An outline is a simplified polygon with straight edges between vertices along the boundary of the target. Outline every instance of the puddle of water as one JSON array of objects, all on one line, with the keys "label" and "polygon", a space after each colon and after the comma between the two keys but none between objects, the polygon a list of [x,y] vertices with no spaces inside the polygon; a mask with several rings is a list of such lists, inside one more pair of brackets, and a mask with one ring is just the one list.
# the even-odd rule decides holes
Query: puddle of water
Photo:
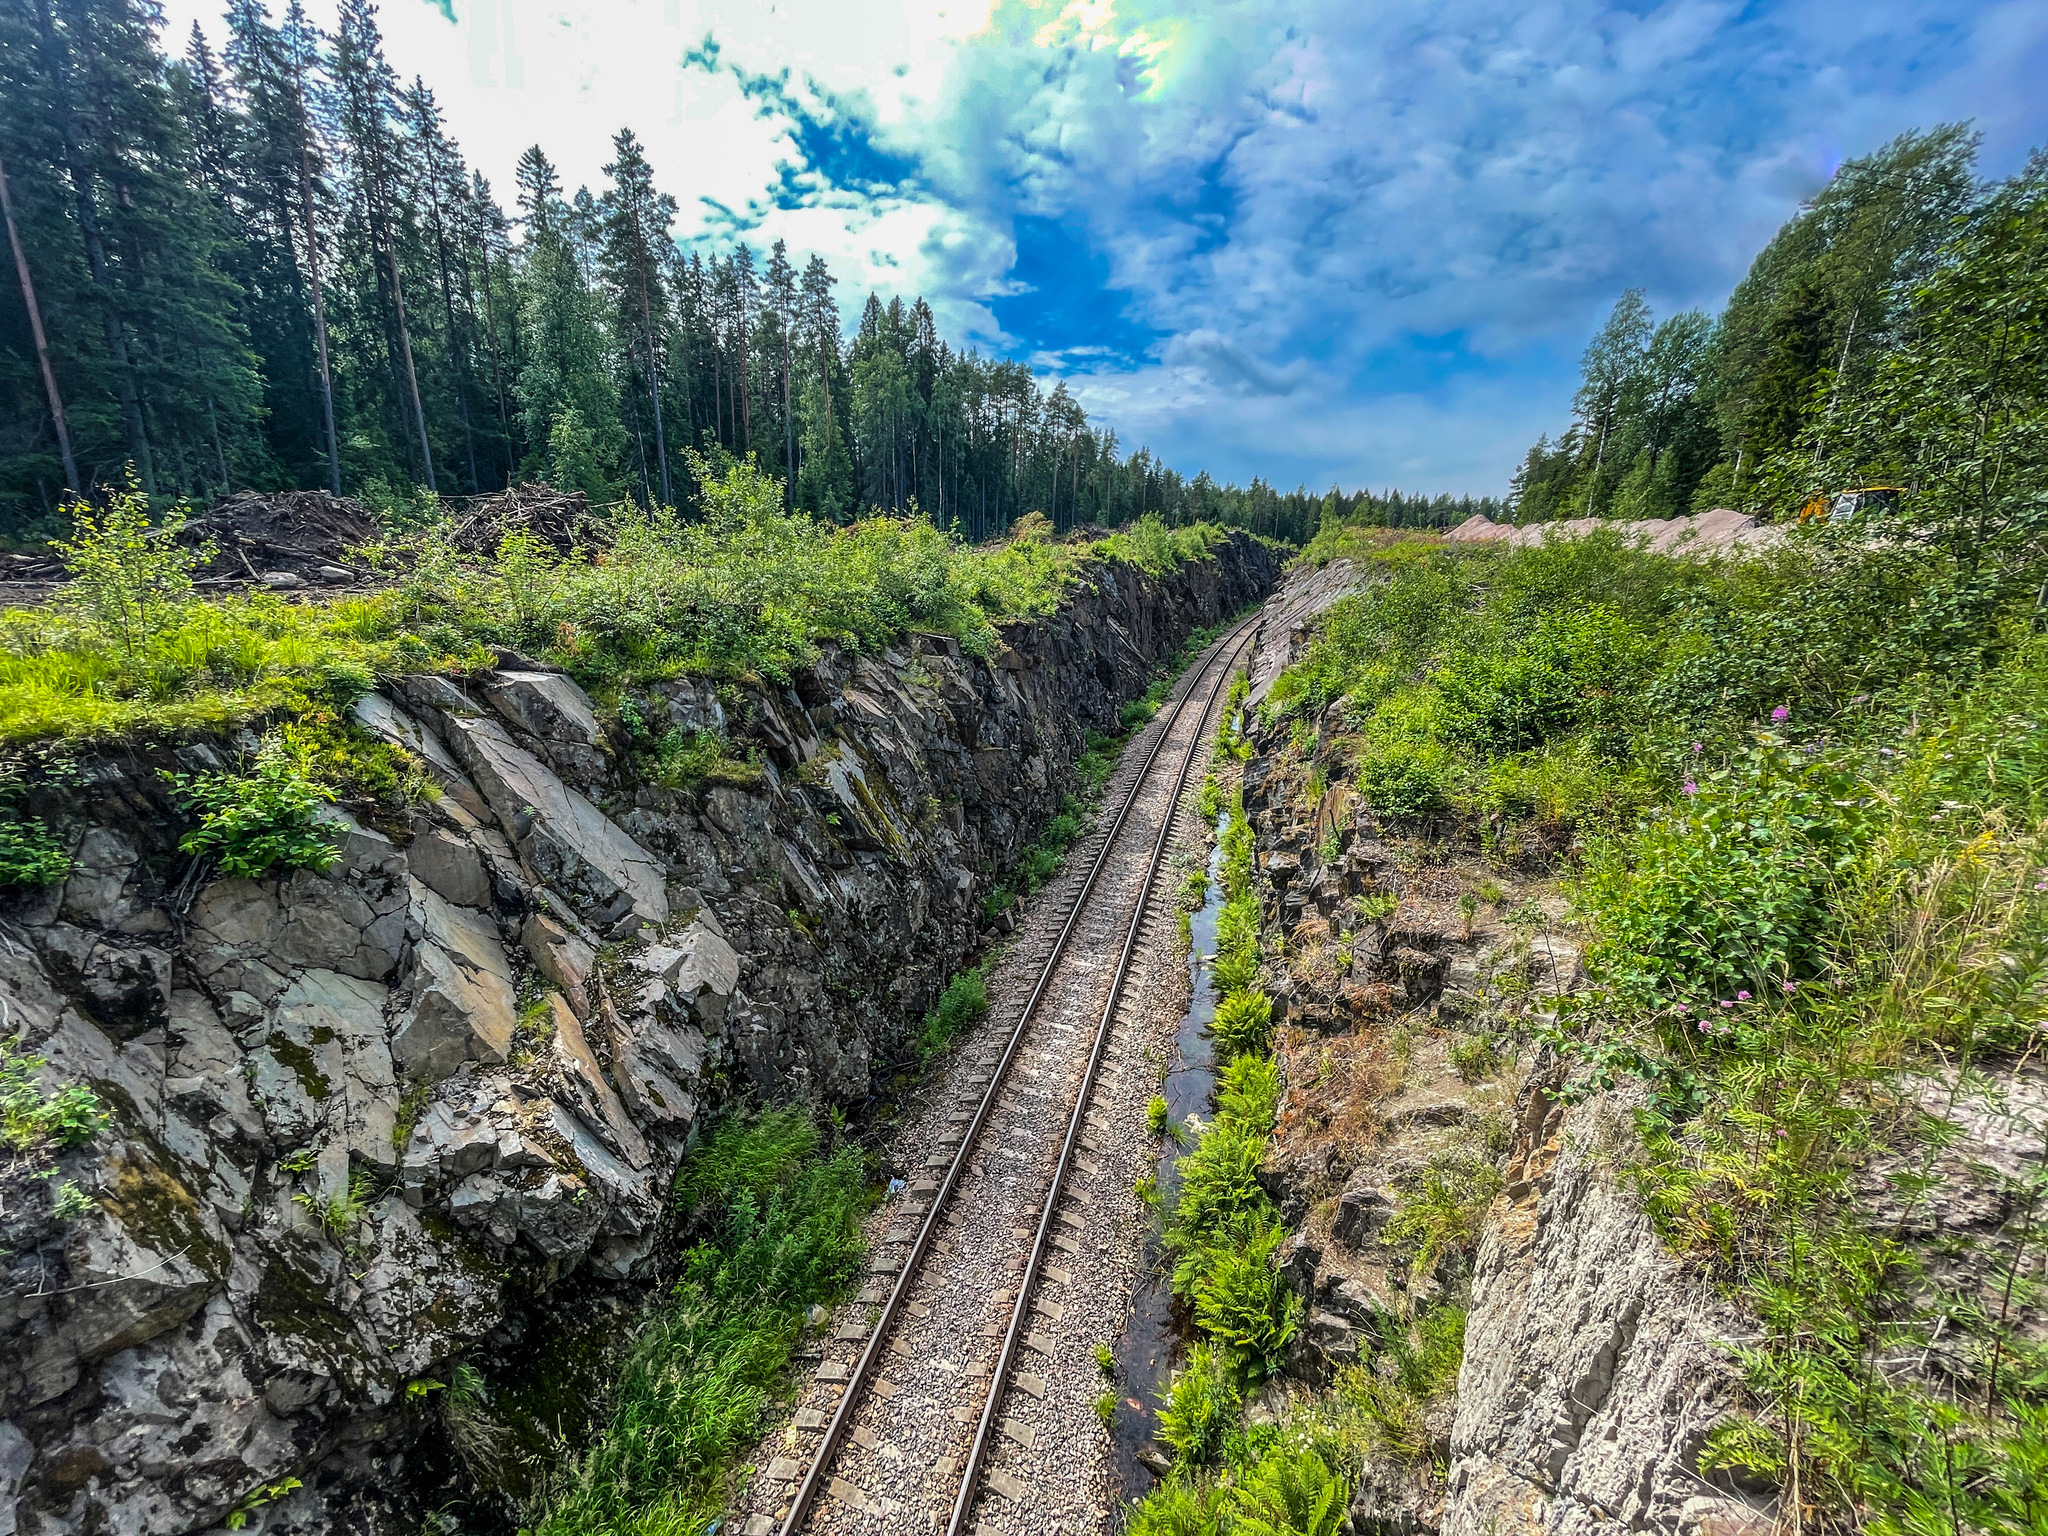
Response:
[{"label": "puddle of water", "polygon": [[[1171,1289],[1171,1263],[1156,1240],[1148,1245],[1146,1277],[1133,1299],[1132,1311],[1116,1349],[1119,1404],[1112,1427],[1117,1481],[1124,1499],[1140,1498],[1154,1486],[1155,1476],[1135,1460],[1136,1451],[1156,1438],[1158,1395],[1166,1389],[1187,1337]],[[1212,1042],[1208,1029],[1218,1003],[1211,975],[1218,917],[1224,899],[1220,885],[1221,837],[1228,813],[1219,814],[1208,862],[1208,891],[1202,908],[1191,916],[1190,978],[1192,1000],[1177,1030],[1173,1061],[1162,1090],[1173,1123],[1184,1124],[1190,1112],[1208,1117],[1216,1079]],[[1168,1141],[1162,1145],[1155,1172],[1163,1200],[1169,1204],[1179,1188],[1178,1162],[1184,1150]]]}]

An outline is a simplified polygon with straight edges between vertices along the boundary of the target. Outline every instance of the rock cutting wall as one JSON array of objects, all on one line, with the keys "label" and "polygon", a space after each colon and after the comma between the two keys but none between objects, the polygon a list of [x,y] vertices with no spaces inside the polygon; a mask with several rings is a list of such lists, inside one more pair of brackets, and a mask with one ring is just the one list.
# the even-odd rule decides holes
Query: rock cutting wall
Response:
[{"label": "rock cutting wall", "polygon": [[[717,1105],[751,1099],[861,1100],[981,930],[979,902],[1057,803],[1088,729],[1105,729],[1187,634],[1265,595],[1277,575],[1271,552],[1243,538],[1165,580],[1111,565],[1048,620],[1007,628],[989,659],[965,656],[951,639],[912,636],[877,657],[828,650],[783,690],[676,679],[633,701],[658,728],[716,729],[755,752],[756,769],[689,793],[636,779],[618,734],[571,679],[511,655],[476,678],[404,677],[358,703],[358,722],[414,753],[443,791],[401,825],[373,826],[336,814],[337,865],[263,880],[212,879],[181,856],[161,772],[223,767],[252,740],[107,754],[76,765],[75,784],[38,789],[34,812],[68,836],[75,868],[65,883],[0,911],[0,1029],[47,1062],[48,1080],[91,1084],[113,1121],[44,1180],[15,1167],[0,1194],[0,1533],[213,1530],[239,1510],[252,1531],[416,1530],[406,1470],[431,1409],[425,1383],[566,1276],[636,1279],[654,1267],[661,1203],[694,1126]],[[65,1183],[91,1197],[84,1215],[59,1216]]]}]

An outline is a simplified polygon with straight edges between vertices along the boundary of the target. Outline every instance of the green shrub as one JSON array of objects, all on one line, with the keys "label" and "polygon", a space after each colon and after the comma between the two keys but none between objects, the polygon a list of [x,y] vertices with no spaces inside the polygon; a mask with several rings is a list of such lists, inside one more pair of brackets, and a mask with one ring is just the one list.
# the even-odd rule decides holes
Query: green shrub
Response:
[{"label": "green shrub", "polygon": [[0,887],[42,887],[64,879],[70,872],[70,858],[41,821],[22,818],[0,821]]},{"label": "green shrub", "polygon": [[1213,1461],[1221,1453],[1226,1437],[1235,1422],[1239,1400],[1220,1361],[1206,1345],[1198,1342],[1190,1348],[1188,1361],[1174,1377],[1159,1406],[1160,1438],[1174,1453],[1177,1464],[1197,1465]]},{"label": "green shrub", "polygon": [[1382,1233],[1389,1246],[1411,1250],[1411,1272],[1419,1280],[1431,1274],[1445,1255],[1468,1256],[1476,1249],[1485,1212],[1503,1184],[1493,1159],[1479,1149],[1463,1148],[1435,1154],[1426,1166],[1416,1184],[1402,1191],[1396,1209]]},{"label": "green shrub", "polygon": [[1183,1471],[1175,1471],[1131,1510],[1125,1529],[1126,1536],[1223,1536],[1232,1515],[1228,1491],[1205,1478],[1191,1478]]},{"label": "green shrub", "polygon": [[1216,989],[1224,995],[1249,991],[1255,988],[1259,980],[1261,962],[1257,949],[1242,949],[1234,952],[1218,954],[1211,966],[1211,977]]},{"label": "green shrub", "polygon": [[1248,894],[1234,894],[1217,912],[1217,939],[1219,955],[1256,953],[1259,939],[1260,912],[1256,901]]},{"label": "green shrub", "polygon": [[1432,1443],[1427,1420],[1432,1405],[1455,1386],[1462,1358],[1466,1314],[1463,1308],[1448,1304],[1421,1308],[1407,1321],[1382,1314],[1370,1359],[1339,1371],[1330,1407],[1339,1438],[1364,1456],[1388,1458],[1398,1463],[1430,1465],[1445,1448]]},{"label": "green shrub", "polygon": [[1211,1244],[1191,1288],[1195,1317],[1205,1334],[1222,1345],[1235,1372],[1259,1380],[1276,1372],[1299,1323],[1301,1299],[1273,1267],[1273,1256],[1288,1233],[1277,1220],[1239,1219],[1229,1230],[1229,1241]]},{"label": "green shrub", "polygon": [[1252,1466],[1244,1471],[1235,1493],[1238,1513],[1231,1531],[1247,1536],[1337,1536],[1349,1519],[1350,1488],[1348,1482],[1328,1466],[1314,1448],[1304,1445],[1293,1449],[1283,1442],[1269,1446]]},{"label": "green shrub", "polygon": [[1263,992],[1241,991],[1226,996],[1218,1006],[1210,1028],[1220,1050],[1228,1058],[1264,1052],[1270,1044],[1272,1031],[1271,1019],[1272,1001]]},{"label": "green shrub", "polygon": [[71,579],[63,595],[118,654],[131,659],[139,655],[171,622],[178,609],[191,598],[193,569],[213,557],[212,545],[194,552],[176,542],[186,522],[181,511],[167,512],[158,526],[150,525],[147,499],[131,479],[128,490],[110,492],[103,514],[82,500],[73,503],[74,530],[71,539],[52,541]]},{"label": "green shrub", "polygon": [[1588,958],[1595,975],[1638,1007],[1687,1008],[1697,1019],[1745,996],[1773,994],[1816,974],[1829,884],[1870,836],[1868,801],[1854,778],[1828,759],[1807,757],[1767,738],[1732,767],[1690,777],[1678,807],[1652,818],[1633,839],[1604,844],[1588,863],[1578,900],[1597,915],[1599,938]]},{"label": "green shrub", "polygon": [[198,824],[180,840],[180,849],[187,854],[216,857],[223,875],[256,878],[275,868],[326,870],[336,862],[340,854],[317,818],[320,807],[336,798],[334,791],[309,779],[301,756],[293,752],[280,734],[266,737],[258,752],[253,773],[246,775],[215,773],[171,777],[178,797]]},{"label": "green shrub", "polygon": [[968,968],[955,976],[924,1019],[918,1038],[918,1049],[921,1059],[928,1060],[945,1049],[958,1034],[987,1013],[989,1004],[986,982],[986,966]]},{"label": "green shrub", "polygon": [[1277,1064],[1268,1056],[1243,1053],[1225,1065],[1219,1074],[1218,1115],[1221,1121],[1262,1136],[1273,1129],[1280,1096],[1280,1086]]},{"label": "green shrub", "polygon": [[1476,1083],[1494,1075],[1499,1069],[1500,1059],[1491,1040],[1483,1036],[1472,1036],[1453,1041],[1447,1053],[1450,1066],[1467,1083]]},{"label": "green shrub", "polygon": [[0,1038],[0,1133],[11,1151],[20,1155],[48,1145],[67,1150],[88,1142],[110,1119],[96,1092],[76,1083],[46,1092],[35,1075],[48,1064],[43,1058],[20,1055],[13,1039]]},{"label": "green shrub", "polygon": [[1219,1121],[1200,1140],[1193,1151],[1179,1162],[1181,1186],[1167,1234],[1168,1246],[1185,1250],[1199,1247],[1231,1224],[1242,1211],[1264,1211],[1271,1204],[1256,1179],[1265,1150],[1263,1136],[1229,1122]]},{"label": "green shrub", "polygon": [[1448,755],[1432,745],[1399,741],[1372,748],[1357,764],[1357,784],[1368,805],[1383,819],[1397,821],[1440,815],[1449,808],[1457,776]]}]

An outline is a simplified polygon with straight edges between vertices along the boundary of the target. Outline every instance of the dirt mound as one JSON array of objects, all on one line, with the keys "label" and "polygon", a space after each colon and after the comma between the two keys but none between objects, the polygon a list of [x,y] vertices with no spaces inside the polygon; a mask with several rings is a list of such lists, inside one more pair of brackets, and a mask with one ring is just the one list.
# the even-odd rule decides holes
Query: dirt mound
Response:
[{"label": "dirt mound", "polygon": [[477,557],[494,557],[505,534],[525,530],[563,556],[579,545],[602,541],[597,535],[602,520],[594,516],[582,492],[562,492],[542,483],[516,485],[502,492],[468,498],[452,516],[450,532],[454,543],[464,554]]},{"label": "dirt mound", "polygon": [[204,574],[217,580],[251,580],[274,586],[343,584],[357,579],[364,571],[348,552],[381,537],[376,520],[358,501],[319,491],[289,491],[270,493],[242,492],[217,502],[210,511],[189,519],[179,541],[194,548],[211,541],[218,549]]}]

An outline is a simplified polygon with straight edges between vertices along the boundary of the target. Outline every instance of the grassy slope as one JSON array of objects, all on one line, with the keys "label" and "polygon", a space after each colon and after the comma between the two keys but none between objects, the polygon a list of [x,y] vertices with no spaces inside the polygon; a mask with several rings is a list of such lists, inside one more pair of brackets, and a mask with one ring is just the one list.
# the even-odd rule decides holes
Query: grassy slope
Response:
[{"label": "grassy slope", "polygon": [[70,600],[42,609],[0,611],[0,750],[134,735],[189,736],[253,720],[333,712],[395,670],[466,670],[489,663],[488,645],[508,646],[561,665],[602,696],[639,681],[682,674],[785,676],[825,640],[870,650],[911,629],[952,634],[977,653],[992,643],[995,623],[1045,615],[1102,560],[1126,560],[1158,575],[1205,554],[1225,535],[1207,525],[1170,530],[1153,517],[1090,544],[1061,544],[1028,534],[1002,545],[968,549],[921,519],[874,518],[841,529],[782,513],[780,483],[744,465],[706,488],[701,521],[623,510],[602,558],[563,560],[530,539],[509,539],[493,561],[463,562],[432,530],[381,550],[395,584],[377,595],[309,605],[262,594],[204,601],[189,597],[189,583],[142,538],[126,559],[100,559]]}]

